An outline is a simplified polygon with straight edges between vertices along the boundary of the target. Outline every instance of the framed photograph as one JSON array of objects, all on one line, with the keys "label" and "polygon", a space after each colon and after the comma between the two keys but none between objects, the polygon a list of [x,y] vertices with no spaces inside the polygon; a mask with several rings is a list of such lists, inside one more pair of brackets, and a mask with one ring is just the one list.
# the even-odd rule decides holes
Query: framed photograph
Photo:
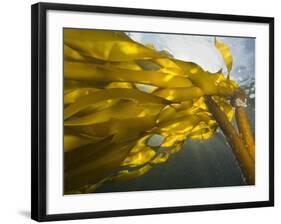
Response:
[{"label": "framed photograph", "polygon": [[274,18],[143,9],[44,3],[32,5],[32,213],[32,220],[46,221],[183,212],[273,206],[274,200]]}]

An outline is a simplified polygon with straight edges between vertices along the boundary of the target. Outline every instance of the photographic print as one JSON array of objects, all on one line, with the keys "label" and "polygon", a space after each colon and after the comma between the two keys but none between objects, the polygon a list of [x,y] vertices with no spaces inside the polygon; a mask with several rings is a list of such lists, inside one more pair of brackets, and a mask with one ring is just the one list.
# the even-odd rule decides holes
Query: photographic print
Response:
[{"label": "photographic print", "polygon": [[64,144],[64,194],[69,195],[74,194],[160,190],[255,185],[255,38],[251,37],[139,32],[69,28],[63,28],[63,72],[64,86],[63,90]]}]

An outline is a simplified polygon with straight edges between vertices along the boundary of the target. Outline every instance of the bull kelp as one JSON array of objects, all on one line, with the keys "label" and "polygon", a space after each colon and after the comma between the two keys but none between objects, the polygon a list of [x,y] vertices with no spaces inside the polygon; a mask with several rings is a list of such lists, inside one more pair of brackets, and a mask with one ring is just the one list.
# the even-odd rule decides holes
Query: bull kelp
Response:
[{"label": "bull kelp", "polygon": [[[186,139],[199,140],[205,140],[214,136],[219,126],[223,132],[239,164],[246,183],[254,185],[254,143],[243,105],[245,97],[243,91],[230,76],[233,61],[231,51],[225,43],[215,40],[214,45],[221,54],[227,69],[226,77],[221,70],[214,73],[204,70],[200,65],[175,58],[168,51],[158,51],[150,43],[146,46],[135,41],[123,32],[79,29],[64,29],[64,190],[66,194],[94,192],[98,187],[107,182],[122,181],[138,177],[148,172],[157,164],[166,163],[171,155],[178,152]],[[231,124],[235,113],[237,114],[238,130]]]}]

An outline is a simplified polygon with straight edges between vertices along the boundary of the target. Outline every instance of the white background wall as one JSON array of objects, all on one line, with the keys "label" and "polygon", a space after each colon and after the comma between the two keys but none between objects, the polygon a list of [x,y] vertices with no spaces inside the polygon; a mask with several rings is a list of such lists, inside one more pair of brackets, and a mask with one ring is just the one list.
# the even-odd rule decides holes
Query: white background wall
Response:
[{"label": "white background wall", "polygon": [[[1,1],[0,38],[0,144],[1,155],[0,160],[0,223],[35,223],[29,219],[30,211],[30,89],[30,5],[36,1],[13,0],[15,1]],[[231,1],[213,0],[195,0],[191,1],[175,0],[168,1],[158,0],[79,0],[72,0],[64,1],[59,2],[69,3],[116,6],[190,11],[232,14],[239,14],[275,17],[275,48],[276,64],[275,71],[276,101],[275,136],[276,186],[276,206],[272,208],[240,209],[236,210],[202,212],[162,215],[156,215],[100,219],[92,220],[79,220],[59,223],[101,223],[105,224],[120,223],[124,224],[135,223],[214,223],[218,224],[223,223],[233,224],[242,223],[280,223],[276,220],[281,219],[280,176],[280,150],[281,146],[280,135],[280,116],[281,112],[280,103],[281,92],[280,83],[280,60],[280,7],[277,0],[257,1],[235,0]]]}]

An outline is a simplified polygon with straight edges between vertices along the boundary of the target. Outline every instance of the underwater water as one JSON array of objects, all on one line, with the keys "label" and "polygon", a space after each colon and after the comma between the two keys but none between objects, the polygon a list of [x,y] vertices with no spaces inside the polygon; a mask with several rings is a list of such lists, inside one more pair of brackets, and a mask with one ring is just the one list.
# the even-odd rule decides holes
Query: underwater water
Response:
[{"label": "underwater water", "polygon": [[[96,192],[112,192],[171,189],[212,187],[235,186],[245,185],[240,169],[235,159],[231,149],[221,131],[219,129],[214,137],[204,141],[186,140],[182,148],[179,152],[172,155],[166,163],[157,165],[151,170],[145,174],[137,178],[128,181],[120,182],[108,182],[97,188]],[[151,43],[159,50],[166,50],[172,53],[174,57],[188,61],[192,61],[199,64],[207,70],[214,71],[222,65],[222,60],[211,47],[215,37],[179,36],[177,40],[173,35],[158,35],[147,33],[129,33],[130,37],[144,44]],[[229,45],[233,56],[233,65],[231,77],[236,80],[245,91],[247,95],[247,109],[253,133],[255,129],[255,39],[251,38],[217,37]],[[192,52],[198,52],[196,55]]]}]

